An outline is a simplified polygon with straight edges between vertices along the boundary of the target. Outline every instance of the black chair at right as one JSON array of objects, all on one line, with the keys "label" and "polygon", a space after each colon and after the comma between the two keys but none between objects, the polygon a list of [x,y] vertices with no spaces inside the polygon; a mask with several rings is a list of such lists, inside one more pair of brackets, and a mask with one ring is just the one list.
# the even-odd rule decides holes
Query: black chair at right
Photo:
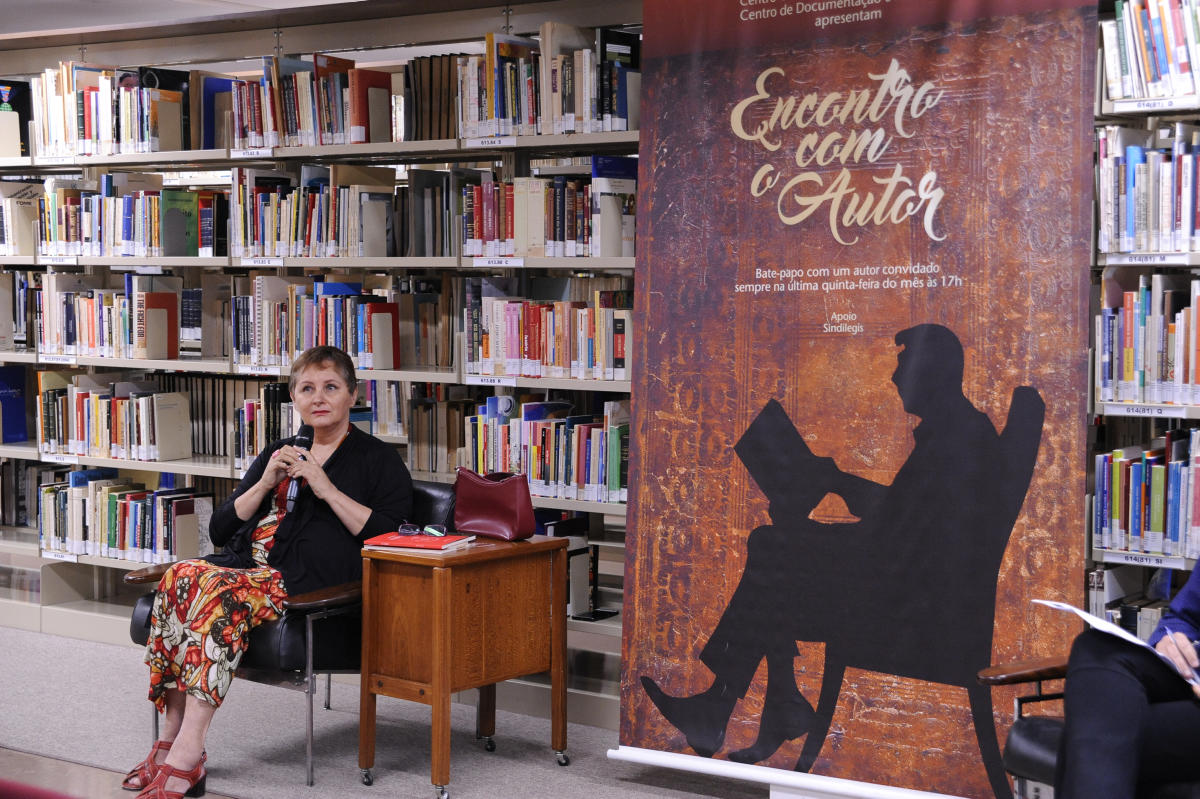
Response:
[{"label": "black chair at right", "polygon": [[[1063,699],[1061,690],[1047,690],[1045,683],[1065,679],[1067,671],[1067,657],[1060,657],[1029,660],[991,666],[978,672],[978,681],[986,686],[1035,684],[1034,694],[1016,697],[1014,713],[1014,722],[1008,733],[1002,756],[1004,769],[1012,777],[1014,799],[1052,799],[1056,766],[1063,728],[1063,718],[1057,715],[1026,715],[1025,710],[1029,704]],[[1147,784],[1139,795],[1139,799],[1200,799],[1200,782]]]}]

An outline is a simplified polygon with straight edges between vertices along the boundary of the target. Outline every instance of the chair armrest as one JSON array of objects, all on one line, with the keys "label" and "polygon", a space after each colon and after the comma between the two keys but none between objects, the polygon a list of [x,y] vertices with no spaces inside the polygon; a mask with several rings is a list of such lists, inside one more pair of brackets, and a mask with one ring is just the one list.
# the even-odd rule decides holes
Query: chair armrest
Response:
[{"label": "chair armrest", "polygon": [[289,597],[284,600],[283,605],[284,609],[303,612],[336,608],[361,603],[362,599],[362,585],[360,580],[352,582],[320,589]]},{"label": "chair armrest", "polygon": [[148,583],[157,584],[172,564],[155,564],[132,571],[126,573],[123,580],[126,584],[135,585],[147,584]]},{"label": "chair armrest", "polygon": [[1034,659],[994,665],[981,670],[977,673],[977,679],[981,684],[993,686],[1025,683],[1065,678],[1067,669],[1067,657],[1061,656]]}]

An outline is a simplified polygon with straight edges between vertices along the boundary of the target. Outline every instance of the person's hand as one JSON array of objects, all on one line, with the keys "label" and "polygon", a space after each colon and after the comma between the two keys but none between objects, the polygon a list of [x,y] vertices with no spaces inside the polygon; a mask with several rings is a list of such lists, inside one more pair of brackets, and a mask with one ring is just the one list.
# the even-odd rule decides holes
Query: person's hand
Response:
[{"label": "person's hand", "polygon": [[[1182,632],[1169,632],[1156,643],[1156,650],[1167,658],[1185,678],[1190,680],[1195,678],[1196,670],[1200,665],[1200,659],[1192,642]],[[1200,686],[1193,685],[1193,690],[1200,698]]]},{"label": "person's hand", "polygon": [[307,457],[307,451],[290,445],[286,445],[271,454],[263,474],[260,480],[266,488],[273,489],[287,476],[291,474],[290,470],[295,464],[303,462],[301,456]]},{"label": "person's hand", "polygon": [[281,451],[277,450],[271,454],[263,473],[259,481],[259,485],[269,491],[275,488],[278,484],[286,475],[286,465],[283,461],[281,455]]},{"label": "person's hand", "polygon": [[286,474],[294,480],[304,480],[315,495],[319,498],[325,499],[327,492],[333,489],[332,483],[321,467],[311,456],[307,450],[288,445],[280,449],[279,453],[287,451],[281,458],[285,463]]}]

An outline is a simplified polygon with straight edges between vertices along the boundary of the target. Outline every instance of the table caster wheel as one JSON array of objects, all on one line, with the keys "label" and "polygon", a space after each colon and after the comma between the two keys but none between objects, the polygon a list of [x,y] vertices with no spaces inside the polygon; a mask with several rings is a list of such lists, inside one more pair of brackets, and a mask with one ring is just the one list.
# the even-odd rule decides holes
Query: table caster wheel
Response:
[{"label": "table caster wheel", "polygon": [[494,739],[490,736],[484,736],[484,745],[485,751],[490,752],[494,752],[496,749],[496,745]]},{"label": "table caster wheel", "polygon": [[435,795],[436,799],[448,799],[449,795],[447,789],[443,786],[435,785]]},{"label": "table caster wheel", "polygon": [[369,786],[373,784],[373,777],[371,773],[370,769],[361,769],[361,780],[364,785]]},{"label": "table caster wheel", "polygon": [[569,765],[570,761],[569,757],[565,751],[556,751],[556,756],[557,762],[559,766],[565,766]]}]

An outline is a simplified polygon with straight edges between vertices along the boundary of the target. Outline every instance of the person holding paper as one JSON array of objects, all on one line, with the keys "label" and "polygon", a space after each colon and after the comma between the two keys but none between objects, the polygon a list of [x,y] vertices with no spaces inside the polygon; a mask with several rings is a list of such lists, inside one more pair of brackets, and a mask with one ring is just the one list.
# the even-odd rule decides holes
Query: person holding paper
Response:
[{"label": "person holding paper", "polygon": [[358,395],[352,360],[338,348],[322,346],[305,351],[292,365],[289,386],[292,400],[311,436],[302,447],[299,436],[278,440],[259,454],[229,498],[212,515],[208,534],[221,553],[173,564],[158,584],[145,658],[151,673],[149,697],[166,716],[158,739],[146,759],[127,774],[122,786],[148,799],[203,795],[206,772],[204,742],[215,710],[221,705],[255,626],[278,617],[287,596],[361,579],[361,541],[396,528],[411,514],[413,487],[407,468],[395,448],[352,426],[348,414]]},{"label": "person holding paper", "polygon": [[1200,635],[1200,578],[1195,570],[1174,599],[1148,642],[1158,653],[1089,627],[1074,640],[1064,687],[1065,728],[1058,758],[1055,796],[1061,799],[1133,799],[1142,783],[1200,780],[1200,763],[1194,755],[1200,743],[1200,660],[1196,648]]}]

